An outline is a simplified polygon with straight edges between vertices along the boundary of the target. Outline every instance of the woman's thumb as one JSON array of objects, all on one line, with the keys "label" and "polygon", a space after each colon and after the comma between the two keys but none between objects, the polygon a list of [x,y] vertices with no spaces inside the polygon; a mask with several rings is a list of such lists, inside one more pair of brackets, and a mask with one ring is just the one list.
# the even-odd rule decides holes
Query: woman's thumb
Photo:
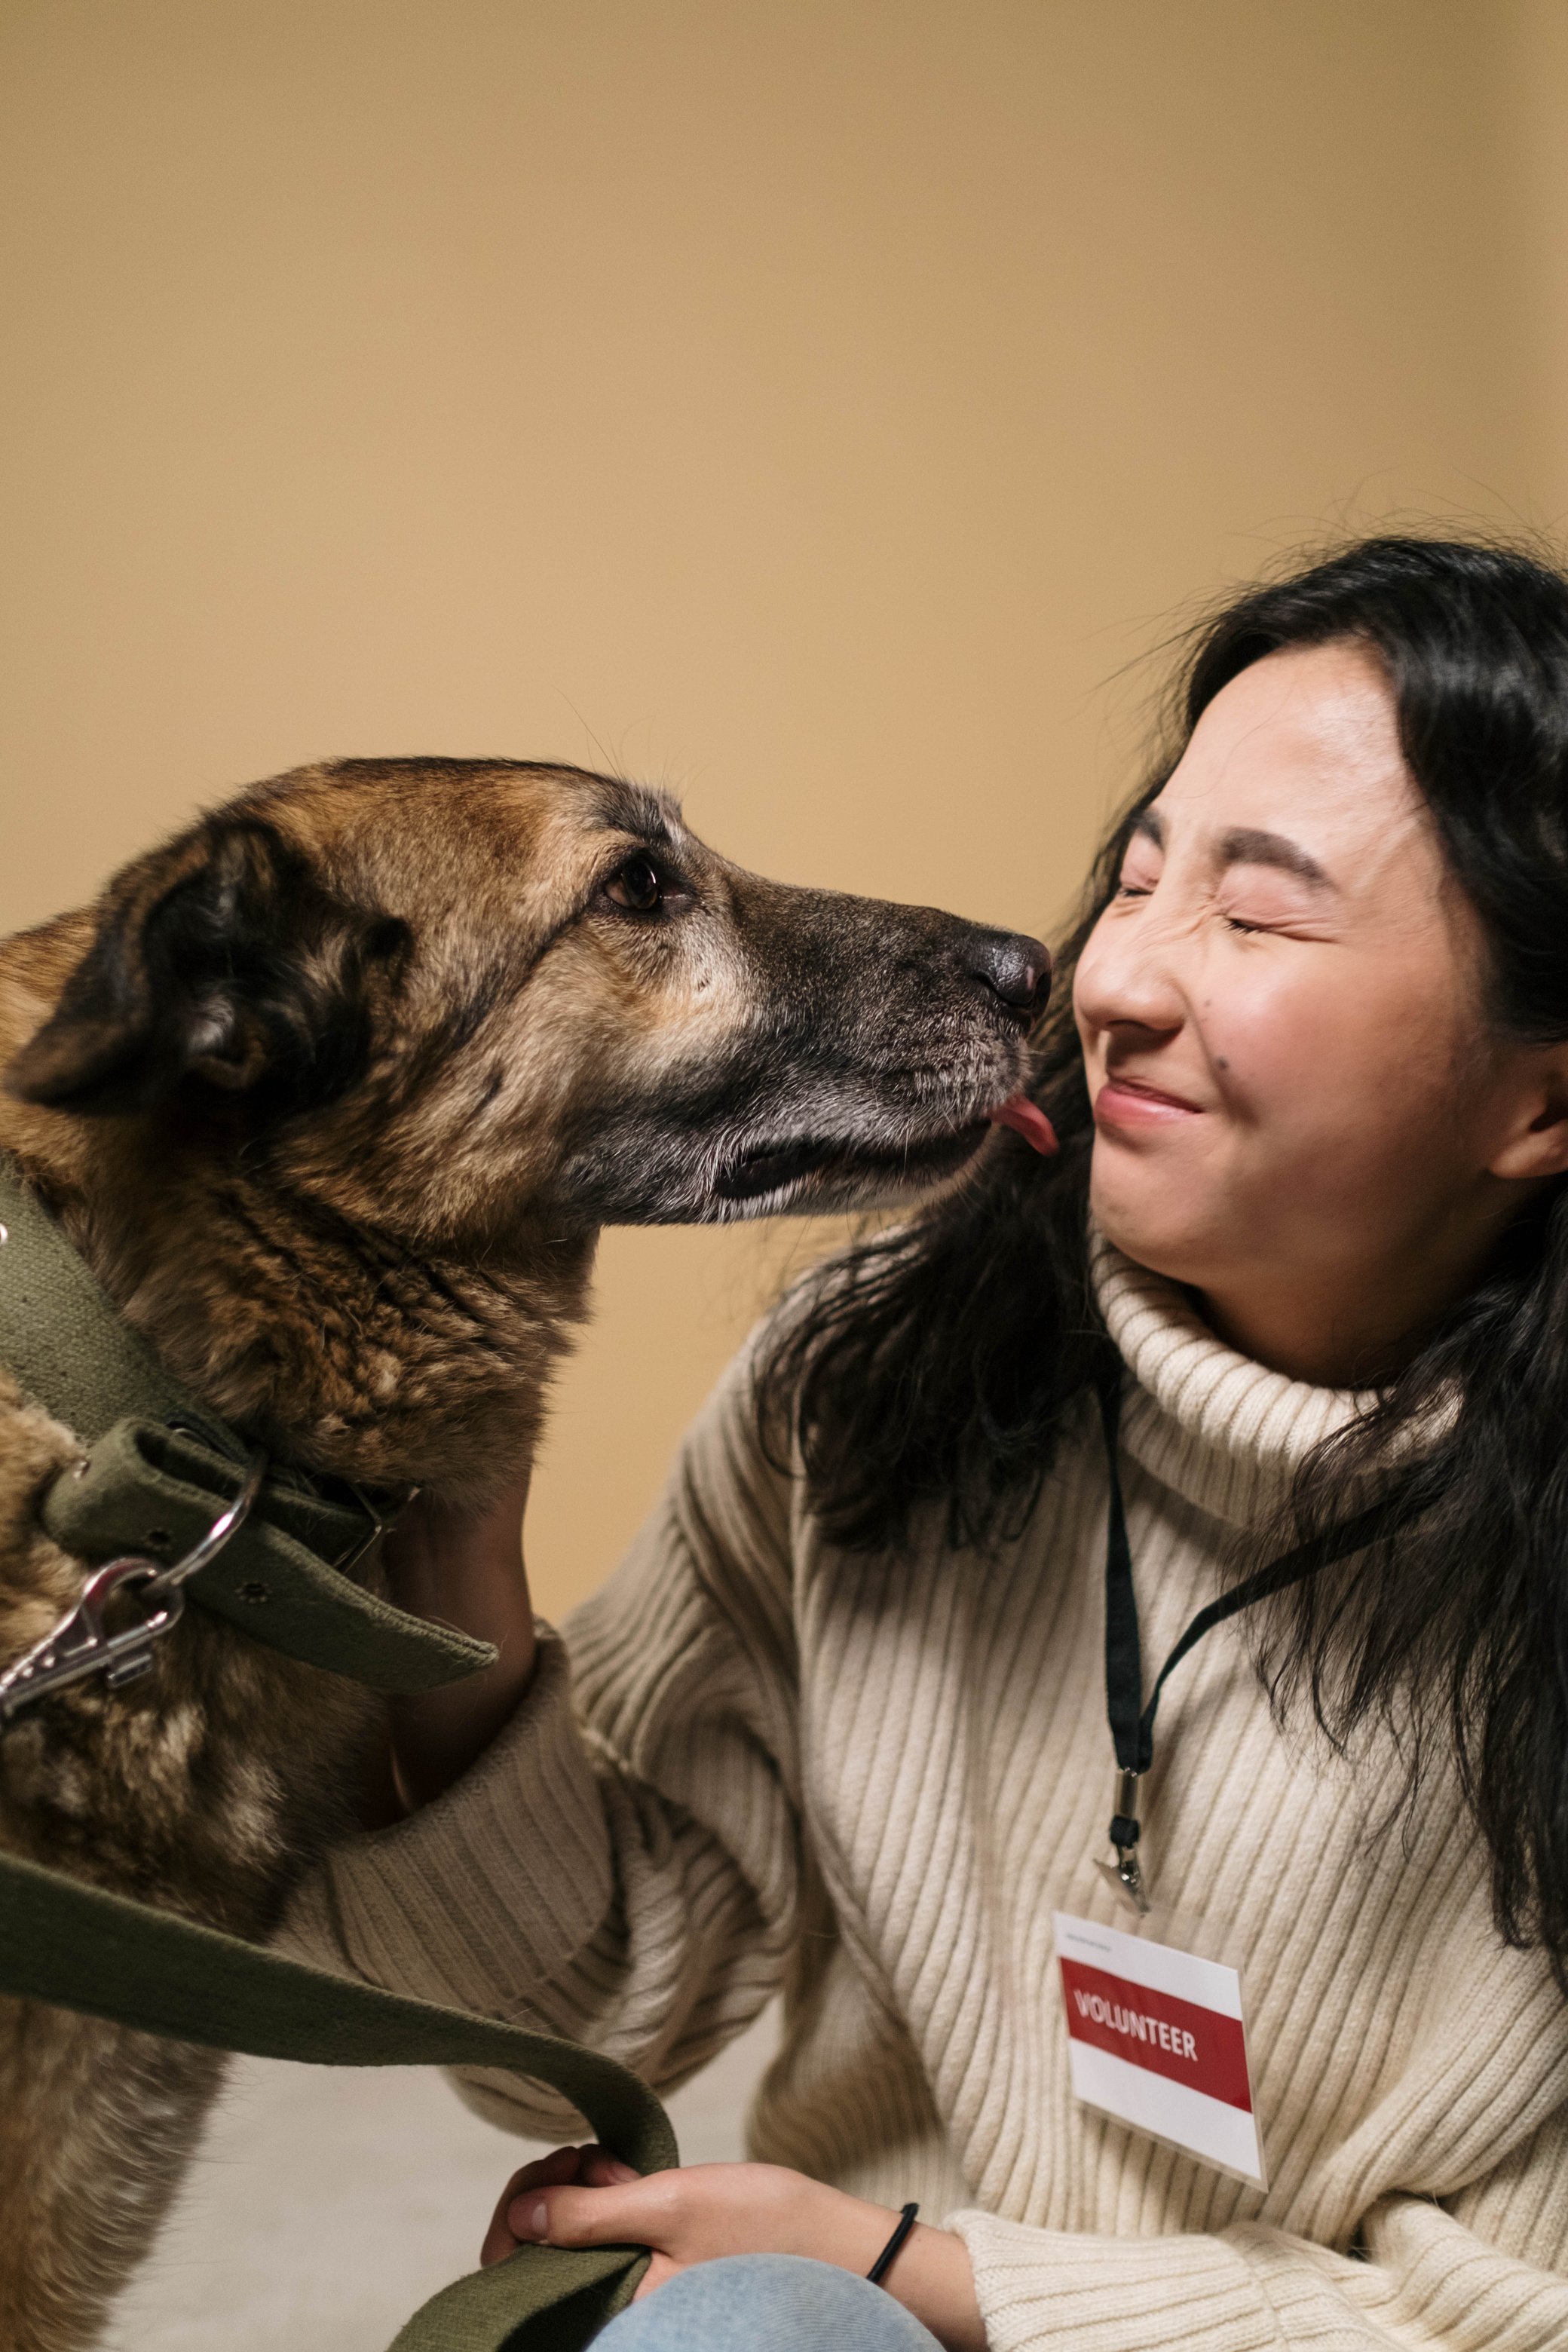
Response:
[{"label": "woman's thumb", "polygon": [[526,2189],[517,2197],[508,2210],[508,2226],[520,2243],[536,2242],[570,2247],[639,2242],[635,2229],[634,2198],[619,2186],[590,2189],[564,2187],[548,2189]]}]

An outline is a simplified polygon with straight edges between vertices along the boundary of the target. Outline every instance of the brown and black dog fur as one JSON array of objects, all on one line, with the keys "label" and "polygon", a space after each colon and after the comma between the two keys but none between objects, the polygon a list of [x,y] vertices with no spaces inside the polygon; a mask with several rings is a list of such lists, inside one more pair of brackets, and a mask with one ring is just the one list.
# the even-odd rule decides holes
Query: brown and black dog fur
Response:
[{"label": "brown and black dog fur", "polygon": [[[596,1233],[605,1223],[695,1222],[894,1200],[962,1168],[985,1139],[985,1116],[1022,1085],[1047,967],[1038,944],[934,912],[773,885],[734,868],[695,840],[659,795],[565,767],[433,760],[333,762],[255,787],[121,872],[98,904],[0,943],[0,1136],[118,1307],[184,1383],[278,1458],[377,1486],[419,1486],[474,1504],[516,1475],[537,1439],[549,1372],[584,1312]],[[0,1843],[121,1891],[254,1938],[268,1933],[293,1878],[350,1820],[355,1780],[384,1733],[383,1702],[256,1643],[196,1607],[165,1645],[156,1672],[117,1694],[88,1682],[29,1707],[0,1737]],[[150,2245],[222,2066],[214,2055],[50,2009],[0,2001],[0,2341],[8,2352],[76,2352],[97,2336],[115,2290]],[[40,1490],[82,1449],[0,1371],[0,1667],[44,1633],[78,1592],[84,1569],[49,1542],[35,1517]]]}]

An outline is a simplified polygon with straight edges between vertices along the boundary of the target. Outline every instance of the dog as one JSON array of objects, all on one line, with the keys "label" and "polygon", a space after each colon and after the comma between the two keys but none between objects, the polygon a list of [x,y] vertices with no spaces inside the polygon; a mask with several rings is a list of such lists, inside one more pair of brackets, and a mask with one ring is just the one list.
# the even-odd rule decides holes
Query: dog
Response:
[{"label": "dog", "polygon": [[[118,873],[97,905],[0,942],[0,1139],[123,1317],[185,1386],[272,1457],[314,1474],[480,1507],[520,1472],[537,1441],[550,1374],[584,1314],[597,1230],[606,1223],[696,1223],[892,1203],[958,1174],[984,1145],[993,1113],[1017,1121],[1050,967],[1039,942],[937,912],[771,883],[702,845],[663,795],[563,765],[422,759],[322,763],[250,788]],[[354,1791],[385,1742],[384,1704],[356,1685],[281,1655],[196,1606],[162,1646],[156,1671],[120,1690],[89,1680],[37,1700],[0,1732],[0,1842],[11,1851],[249,1938],[267,1937],[298,1874],[353,1822]],[[167,2207],[222,2071],[214,2053],[53,2008],[0,2000],[0,2340],[10,2352],[74,2352],[91,2342]],[[37,1497],[83,1448],[0,1368],[0,1671],[41,1638],[76,1599],[87,1570],[43,1532]]]}]

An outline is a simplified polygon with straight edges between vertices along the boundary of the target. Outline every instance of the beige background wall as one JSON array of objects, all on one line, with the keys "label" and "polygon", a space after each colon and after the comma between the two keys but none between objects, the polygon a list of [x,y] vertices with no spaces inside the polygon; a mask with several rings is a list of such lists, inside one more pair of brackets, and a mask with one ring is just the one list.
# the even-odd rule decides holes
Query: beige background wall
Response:
[{"label": "beige background wall", "polygon": [[[1011,924],[1049,924],[1134,756],[1141,687],[1119,675],[1177,607],[1327,525],[1401,514],[1552,524],[1568,506],[1568,4],[1558,0],[4,0],[0,7],[0,217],[4,341],[0,927],[87,897],[119,858],[228,786],[321,752],[493,751],[616,763],[679,786],[698,825],[732,856],[787,877],[937,901]],[[567,1381],[529,1533],[538,1588],[553,1609],[603,1574],[647,1503],[674,1438],[758,1299],[775,1259],[742,1234],[611,1235],[596,1325]]]}]

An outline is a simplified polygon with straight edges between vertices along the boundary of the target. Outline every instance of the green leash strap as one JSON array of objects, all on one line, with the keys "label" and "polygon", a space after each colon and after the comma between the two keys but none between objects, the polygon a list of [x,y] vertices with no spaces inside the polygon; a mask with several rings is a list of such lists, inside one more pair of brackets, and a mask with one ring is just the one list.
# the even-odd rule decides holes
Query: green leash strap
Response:
[{"label": "green leash strap", "polygon": [[[363,1985],[64,1876],[37,1864],[0,1854],[0,1992],[111,2020],[149,2033],[258,2056],[337,2065],[472,2065],[501,2067],[551,2085],[584,2114],[598,2139],[643,2173],[673,2168],[679,2160],[670,2123],[654,2093],[618,2063],[574,2043]],[[648,2261],[646,2250],[621,2246],[575,2250],[527,2246],[503,2263],[455,2282],[421,2308],[398,2334],[391,2352],[577,2352],[630,2299]]]},{"label": "green leash strap", "polygon": [[188,1423],[218,1449],[234,1453],[236,1439],[224,1422],[185,1391],[115,1309],[8,1155],[0,1152],[0,1220],[8,1234],[0,1260],[0,1358],[23,1389],[91,1443],[119,1419],[134,1414]]},{"label": "green leash strap", "polygon": [[[237,1433],[179,1384],[112,1306],[9,1158],[0,1156],[0,1359],[24,1391],[88,1444],[87,1464],[61,1474],[43,1498],[40,1516],[52,1537],[75,1556],[94,1564],[130,1551],[165,1564],[190,1549],[239,1489],[248,1454]],[[274,1467],[249,1517],[188,1587],[189,1597],[275,1649],[388,1693],[422,1692],[493,1664],[492,1646],[404,1613],[354,1584],[336,1563],[350,1564],[375,1528],[368,1508],[354,1497],[342,1501],[299,1473]]]}]

